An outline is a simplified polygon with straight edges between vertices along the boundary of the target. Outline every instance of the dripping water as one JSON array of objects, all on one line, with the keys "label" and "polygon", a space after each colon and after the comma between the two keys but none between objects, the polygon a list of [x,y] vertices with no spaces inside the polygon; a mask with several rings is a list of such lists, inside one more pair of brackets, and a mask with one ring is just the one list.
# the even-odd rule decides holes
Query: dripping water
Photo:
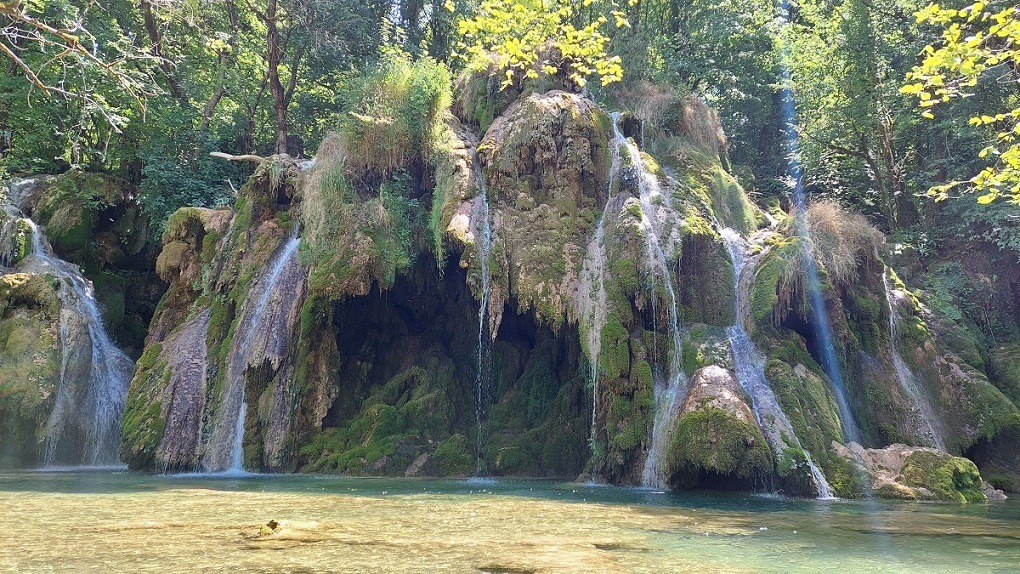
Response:
[{"label": "dripping water", "polygon": [[478,154],[473,150],[471,156],[473,174],[475,181],[477,201],[474,206],[474,231],[478,252],[482,291],[479,304],[476,364],[476,443],[477,455],[476,474],[480,475],[483,471],[483,452],[482,429],[485,378],[485,355],[488,321],[490,312],[489,305],[491,294],[491,278],[489,268],[489,260],[493,238],[490,210],[484,174]]},{"label": "dripping water", "polygon": [[889,312],[890,351],[901,389],[909,396],[913,404],[912,414],[918,419],[915,426],[935,448],[945,451],[946,447],[940,433],[936,429],[936,418],[931,405],[923,394],[915,376],[903,359],[898,350],[898,314],[896,308],[896,300],[901,293],[893,288],[888,268],[883,275],[883,280]]},{"label": "dripping water", "polygon": [[749,289],[759,257],[748,257],[747,245],[739,232],[729,228],[722,228],[721,234],[727,246],[733,267],[735,296],[735,323],[726,330],[731,346],[738,381],[750,397],[755,417],[778,456],[790,445],[804,452],[809,472],[815,485],[818,499],[833,499],[832,491],[823,474],[814,462],[809,452],[803,448],[794,431],[792,424],[779,403],[764,373],[765,360],[750,338],[744,326],[744,321],[749,312]]},{"label": "dripping water", "polygon": [[[599,391],[598,385],[601,350],[601,335],[607,321],[608,299],[605,287],[606,276],[605,269],[607,257],[605,243],[605,228],[606,218],[615,199],[613,193],[620,170],[620,145],[612,145],[612,159],[606,204],[596,227],[594,235],[587,247],[579,282],[577,302],[581,319],[584,323],[583,329],[590,369],[589,374],[592,391],[592,407],[589,443],[594,455],[596,447]],[[615,112],[610,114],[614,124],[618,123],[619,113]]]}]

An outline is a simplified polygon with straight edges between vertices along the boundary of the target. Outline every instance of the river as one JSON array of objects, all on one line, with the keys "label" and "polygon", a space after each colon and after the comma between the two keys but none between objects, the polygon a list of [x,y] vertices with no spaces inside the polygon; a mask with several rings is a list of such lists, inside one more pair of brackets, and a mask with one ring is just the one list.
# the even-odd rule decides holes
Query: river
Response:
[{"label": "river", "polygon": [[[876,517],[867,517],[864,503],[721,493],[666,494],[638,489],[536,480],[430,480],[271,475],[221,477],[206,475],[157,476],[118,471],[69,471],[63,472],[0,472],[0,572],[486,572],[515,574],[549,572],[647,573],[674,572],[872,572],[991,573],[1020,571],[1020,502],[960,505],[881,502]],[[280,522],[275,534],[259,536],[260,527],[272,519]]]}]

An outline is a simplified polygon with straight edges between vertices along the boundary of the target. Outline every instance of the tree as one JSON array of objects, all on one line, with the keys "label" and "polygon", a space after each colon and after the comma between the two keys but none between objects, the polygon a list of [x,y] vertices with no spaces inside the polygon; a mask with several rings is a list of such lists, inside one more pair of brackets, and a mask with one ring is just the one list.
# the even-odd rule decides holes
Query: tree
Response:
[{"label": "tree", "polygon": [[[591,7],[594,0],[483,0],[474,16],[460,22],[459,29],[462,39],[459,45],[460,55],[469,62],[487,61],[492,55],[505,75],[503,86],[519,85],[526,80],[561,74],[577,88],[583,88],[592,74],[604,85],[623,79],[619,56],[609,56],[607,49],[610,39],[604,32],[611,18],[617,28],[629,26],[626,14],[616,2],[610,2],[608,14],[599,14],[586,24],[575,25],[575,20],[582,18],[581,8]],[[629,0],[631,6],[637,0]]]},{"label": "tree", "polygon": [[89,84],[89,78],[108,84],[126,94],[144,111],[145,98],[155,93],[155,85],[150,74],[150,65],[161,61],[157,53],[151,54],[137,49],[125,35],[117,33],[103,35],[93,34],[85,20],[94,3],[90,2],[80,9],[68,2],[49,3],[36,0],[12,0],[0,3],[0,51],[25,78],[44,95],[78,100],[89,108],[97,111],[117,130],[126,121],[108,101]]},{"label": "tree", "polygon": [[917,21],[942,26],[941,41],[937,48],[931,44],[924,48],[922,61],[907,74],[907,84],[900,89],[903,93],[917,96],[924,117],[934,119],[934,111],[939,104],[972,96],[981,88],[1006,86],[1011,88],[995,109],[989,109],[970,117],[969,124],[976,126],[989,126],[994,132],[993,140],[978,154],[982,159],[991,156],[995,161],[968,180],[951,182],[931,188],[930,193],[941,199],[946,197],[951,189],[962,185],[982,194],[977,198],[980,203],[990,203],[1004,194],[1020,204],[1020,5],[1007,1],[977,2],[959,10],[932,4],[917,13]]}]

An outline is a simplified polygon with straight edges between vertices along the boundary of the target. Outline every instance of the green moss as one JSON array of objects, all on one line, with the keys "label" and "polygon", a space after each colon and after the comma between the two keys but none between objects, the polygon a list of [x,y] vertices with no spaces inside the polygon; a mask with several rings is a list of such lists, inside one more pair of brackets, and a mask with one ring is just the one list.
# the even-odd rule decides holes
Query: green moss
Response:
[{"label": "green moss", "polygon": [[58,338],[59,306],[46,276],[19,274],[8,274],[0,278],[0,466],[31,466],[41,463],[37,458],[38,446],[45,435],[45,428],[55,397],[61,369],[60,343]]},{"label": "green moss", "polygon": [[438,475],[443,476],[468,476],[474,469],[475,459],[472,453],[472,448],[467,438],[460,434],[455,434],[438,444],[432,456]]},{"label": "green moss", "polygon": [[600,364],[602,372],[606,378],[611,379],[626,377],[630,367],[630,335],[616,316],[610,316],[602,331]]},{"label": "green moss", "polygon": [[790,300],[790,279],[796,275],[803,252],[803,248],[798,238],[786,238],[774,244],[758,266],[754,276],[750,301],[751,316],[756,324],[766,323],[784,316],[787,310],[776,308],[783,304],[788,304]]},{"label": "green moss", "polygon": [[777,474],[781,477],[788,477],[792,475],[796,469],[801,468],[807,463],[807,459],[804,449],[789,445],[783,449],[783,452],[777,464]]},{"label": "green moss", "polygon": [[839,456],[827,449],[821,468],[835,495],[842,498],[856,498],[861,496],[864,491],[861,472],[851,460]]},{"label": "green moss", "polygon": [[989,377],[992,383],[1007,397],[1016,405],[1020,405],[1020,342],[1015,342],[1008,345],[1004,345],[991,350],[989,357]]},{"label": "green moss", "polygon": [[622,293],[628,295],[632,295],[638,292],[639,288],[639,276],[636,262],[632,258],[626,257],[621,257],[611,261],[611,276]]},{"label": "green moss", "polygon": [[730,346],[728,338],[723,329],[709,325],[697,324],[690,327],[681,344],[682,360],[681,365],[685,373],[693,373],[703,367],[711,365],[726,365],[730,360]]},{"label": "green moss", "polygon": [[882,326],[886,324],[884,312],[886,305],[884,293],[869,293],[861,283],[854,286],[849,297],[845,300],[848,325],[856,341],[856,347],[874,356],[878,355],[885,342],[885,335],[882,330]]},{"label": "green moss", "polygon": [[719,408],[708,408],[688,413],[680,418],[667,455],[667,471],[670,476],[679,477],[679,483],[691,483],[703,471],[725,476],[744,478],[771,473],[773,469],[771,452],[760,429],[755,425],[749,424]]},{"label": "green moss", "polygon": [[819,367],[803,347],[791,339],[787,339],[783,344],[772,352],[765,366],[765,374],[784,412],[790,420],[794,430],[804,449],[811,453],[816,462],[825,469],[826,461],[832,457],[830,445],[834,441],[843,442],[837,407]]},{"label": "green moss", "polygon": [[910,487],[922,487],[932,491],[939,500],[954,502],[984,502],[987,498],[981,490],[982,482],[980,474],[974,463],[964,458],[928,450],[919,450],[906,457],[897,480]]},{"label": "green moss", "polygon": [[161,343],[155,343],[147,348],[137,363],[136,372],[131,384],[121,426],[122,435],[121,458],[133,469],[152,469],[155,465],[155,454],[162,438],[166,421],[162,417],[161,396],[172,375],[171,369],[161,356],[163,349]]}]

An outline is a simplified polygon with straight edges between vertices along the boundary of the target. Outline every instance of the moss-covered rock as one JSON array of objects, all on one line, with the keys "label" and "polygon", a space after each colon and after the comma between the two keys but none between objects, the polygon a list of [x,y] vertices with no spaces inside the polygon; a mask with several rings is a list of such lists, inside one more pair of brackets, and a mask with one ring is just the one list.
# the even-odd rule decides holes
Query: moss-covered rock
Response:
[{"label": "moss-covered rock", "polygon": [[989,373],[991,382],[1008,398],[1015,404],[1020,404],[1020,342],[1014,342],[1008,345],[1003,345],[992,349],[989,355]]},{"label": "moss-covered rock", "polygon": [[906,457],[897,480],[905,485],[917,488],[924,488],[932,492],[937,500],[955,502],[981,502],[987,499],[982,490],[982,479],[978,469],[973,462],[964,458],[929,450],[919,450]]},{"label": "moss-covered rock", "polygon": [[1001,492],[997,493],[985,485],[977,467],[972,461],[933,449],[896,444],[880,449],[867,449],[856,443],[852,443],[847,446],[834,445],[839,456],[844,460],[854,464],[860,477],[870,482],[869,488],[875,495],[886,498],[913,500],[935,500],[949,502],[982,502],[988,499],[984,491],[991,492],[1001,499]]},{"label": "moss-covered rock", "polygon": [[51,276],[21,273],[0,276],[0,466],[27,466],[41,463],[46,422],[54,403],[61,370],[59,283]]},{"label": "moss-covered rock", "polygon": [[[608,118],[593,102],[572,94],[554,91],[539,95],[531,95],[515,103],[494,122],[477,148],[483,165],[497,241],[490,268],[494,281],[492,293],[492,328],[497,328],[504,303],[514,296],[520,311],[534,309],[540,318],[555,326],[561,324],[566,318],[577,283],[587,237],[593,230],[598,211],[605,202],[609,176],[607,130]],[[476,259],[472,264],[472,271],[481,271]]]},{"label": "moss-covered rock", "polygon": [[666,471],[671,485],[680,488],[688,488],[699,485],[716,487],[723,486],[729,481],[739,484],[752,481],[754,478],[772,474],[774,470],[772,454],[748,404],[748,400],[733,375],[718,366],[709,366],[696,372],[691,381],[691,391],[680,412],[666,458]]}]

